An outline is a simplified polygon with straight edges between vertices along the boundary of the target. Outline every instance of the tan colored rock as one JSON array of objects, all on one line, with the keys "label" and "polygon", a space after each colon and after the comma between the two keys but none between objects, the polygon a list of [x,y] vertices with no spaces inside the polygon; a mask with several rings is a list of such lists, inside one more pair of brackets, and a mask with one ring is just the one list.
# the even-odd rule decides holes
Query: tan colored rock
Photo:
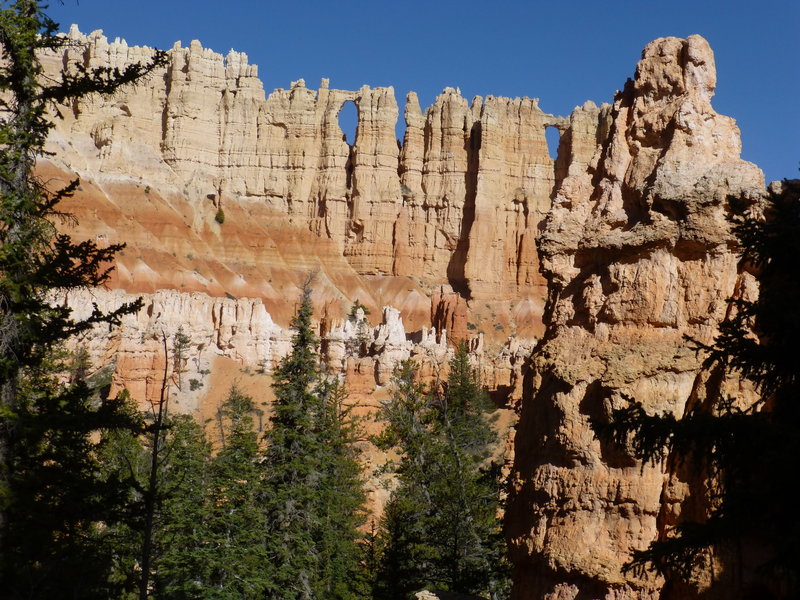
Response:
[{"label": "tan colored rock", "polygon": [[[754,202],[763,191],[763,176],[755,166],[740,159],[739,131],[732,119],[716,114],[710,104],[715,82],[714,56],[703,38],[694,35],[686,39],[662,38],[646,46],[635,77],[616,98],[609,135],[597,137],[603,145],[582,171],[571,165],[558,190],[538,244],[549,293],[545,338],[534,356],[533,395],[524,399],[516,443],[512,499],[508,514],[516,573],[515,598],[657,598],[661,582],[622,574],[622,566],[632,550],[645,548],[658,535],[662,496],[668,479],[664,465],[643,465],[621,451],[598,442],[589,420],[608,418],[611,410],[624,405],[623,395],[635,397],[651,412],[682,414],[703,360],[686,344],[685,335],[706,343],[712,340],[727,309],[726,301],[740,282],[734,244],[726,218],[729,195]],[[572,116],[573,126],[597,117],[591,106]],[[585,157],[587,153],[573,145],[574,152]]]},{"label": "tan colored rock", "polygon": [[[198,411],[209,391],[210,371],[216,357],[223,357],[245,370],[269,374],[291,348],[292,330],[276,324],[260,299],[215,298],[199,292],[185,293],[169,290],[159,290],[151,294],[137,295],[118,290],[90,289],[54,295],[54,302],[70,307],[75,318],[87,318],[95,305],[106,312],[142,297],[143,307],[138,313],[124,316],[120,326],[109,330],[104,324],[85,334],[73,344],[87,350],[93,365],[115,364],[113,393],[126,387],[138,401],[154,401],[158,395],[163,368],[165,337],[170,350],[179,329],[191,340],[186,356],[185,380],[195,379],[206,387],[188,395],[182,388],[182,412]],[[448,345],[446,335],[427,328],[412,334],[406,332],[399,309],[384,307],[382,322],[373,328],[360,309],[352,319],[344,319],[326,324],[323,319],[317,325],[323,355],[329,370],[335,374],[352,374],[355,379],[363,381],[354,385],[356,399],[390,383],[394,368],[400,361],[413,357],[431,377],[446,376],[446,367],[454,352]],[[483,364],[498,372],[515,370],[504,352],[496,357],[484,356],[482,348],[474,351],[476,365]],[[498,381],[508,381],[514,374],[500,374]]]},{"label": "tan colored rock", "polygon": [[423,590],[415,593],[413,597],[416,600],[481,600],[480,597],[444,591],[435,591]]},{"label": "tan colored rock", "polygon": [[349,261],[358,272],[387,274],[392,273],[393,255],[393,229],[401,203],[401,193],[398,172],[398,161],[399,151],[395,133],[398,111],[393,88],[379,88],[371,91],[366,85],[360,91],[357,104],[359,118],[353,155],[353,164],[350,223],[351,231],[347,241],[345,253]]},{"label": "tan colored rock", "polygon": [[[123,317],[120,326],[109,331],[106,325],[100,326],[76,339],[74,344],[87,350],[93,365],[100,366],[110,364],[115,366],[111,394],[127,388],[135,400],[144,403],[158,398],[164,372],[164,341],[170,358],[178,330],[190,339],[180,382],[173,374],[175,365],[169,360],[168,373],[171,379],[171,393],[174,397],[173,409],[183,413],[196,413],[202,409],[206,397],[211,391],[211,371],[216,359],[222,356],[240,365],[269,372],[290,349],[291,332],[276,325],[260,300],[215,298],[199,293],[186,294],[169,290],[161,290],[143,298],[145,306],[137,313]],[[95,304],[102,310],[108,312],[123,304],[135,301],[139,297],[119,290],[92,289],[71,291],[55,297],[55,301],[70,307],[75,317],[81,319],[88,317]]]},{"label": "tan colored rock", "polygon": [[564,178],[570,175],[578,175],[585,172],[596,153],[598,145],[602,145],[607,137],[611,122],[611,105],[604,103],[599,109],[592,101],[587,101],[584,105],[575,108],[568,118],[561,125],[561,134],[559,143],[558,158],[555,167],[556,190]]},{"label": "tan colored rock", "polygon": [[539,275],[534,238],[538,225],[549,208],[554,179],[554,167],[547,148],[544,128],[555,121],[539,109],[538,100],[497,98],[490,96],[484,102],[479,123],[480,143],[473,214],[463,272],[471,297],[481,299],[509,295],[518,297],[520,291],[544,284]]},{"label": "tan colored rock", "polygon": [[[331,89],[327,79],[314,91],[301,79],[286,89],[278,89],[266,96],[256,69],[242,53],[217,54],[194,40],[185,48],[178,43],[168,51],[168,64],[151,75],[146,84],[118,92],[113,98],[93,97],[64,108],[49,142],[57,167],[78,173],[86,182],[123,184],[126,179],[158,192],[163,198],[182,196],[195,213],[215,214],[217,209],[268,210],[290,227],[305,228],[333,245],[357,274],[409,276],[429,290],[440,284],[452,284],[461,294],[512,303],[519,292],[541,302],[543,295],[532,234],[545,211],[553,183],[553,165],[545,147],[544,128],[559,121],[542,113],[530,99],[475,98],[470,105],[455,88],[447,88],[423,114],[415,95],[409,94],[404,112],[408,128],[401,148],[394,136],[399,111],[391,87],[348,91]],[[100,30],[84,36],[74,26],[68,34],[74,45],[64,53],[47,53],[43,59],[49,75],[57,78],[64,63],[118,67],[152,57],[154,50],[106,39]],[[353,101],[359,112],[354,146],[347,145],[337,120],[344,103]],[[223,283],[211,293],[230,292]]]},{"label": "tan colored rock", "polygon": [[397,309],[388,306],[383,308],[383,321],[376,329],[371,349],[372,353],[380,355],[376,365],[376,380],[379,385],[386,385],[390,383],[394,367],[400,362],[410,358],[413,345],[407,338],[400,313]]},{"label": "tan colored rock", "polygon": [[463,257],[475,190],[474,185],[476,172],[480,133],[476,126],[479,117],[480,99],[476,97],[471,107],[455,88],[446,88],[427,111],[423,121],[415,95],[408,95],[406,111],[406,132],[401,157],[400,171],[403,190],[403,204],[395,229],[396,249],[395,272],[399,275],[412,275],[441,282],[447,281],[449,277],[460,277],[459,270],[463,270]]},{"label": "tan colored rock", "polygon": [[445,332],[448,340],[455,345],[468,339],[467,320],[467,314],[468,310],[466,302],[463,297],[452,291],[451,286],[441,286],[433,292],[431,299],[431,325],[440,335]]}]

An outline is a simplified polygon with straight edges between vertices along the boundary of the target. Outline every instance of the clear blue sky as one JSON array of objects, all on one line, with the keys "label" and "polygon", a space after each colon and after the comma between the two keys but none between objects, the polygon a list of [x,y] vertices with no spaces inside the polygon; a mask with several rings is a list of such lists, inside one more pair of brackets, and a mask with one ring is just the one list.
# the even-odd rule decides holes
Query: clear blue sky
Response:
[{"label": "clear blue sky", "polygon": [[717,111],[736,119],[743,133],[743,157],[761,166],[768,180],[800,177],[800,0],[773,0],[555,1],[313,0],[191,0],[52,0],[49,14],[65,28],[76,22],[84,32],[102,28],[110,38],[123,37],[130,44],[171,47],[174,41],[198,39],[206,46],[224,54],[231,48],[248,53],[251,63],[258,64],[265,90],[288,86],[293,79],[304,78],[309,87],[316,88],[321,77],[330,77],[332,88],[357,89],[363,84],[394,86],[402,114],[403,98],[409,90],[417,91],[424,109],[445,86],[459,87],[465,96],[482,95],[539,97],[543,110],[564,116],[587,99],[607,102],[632,74],[644,44],[660,36],[700,34],[708,39],[717,56],[718,86],[714,104]]}]

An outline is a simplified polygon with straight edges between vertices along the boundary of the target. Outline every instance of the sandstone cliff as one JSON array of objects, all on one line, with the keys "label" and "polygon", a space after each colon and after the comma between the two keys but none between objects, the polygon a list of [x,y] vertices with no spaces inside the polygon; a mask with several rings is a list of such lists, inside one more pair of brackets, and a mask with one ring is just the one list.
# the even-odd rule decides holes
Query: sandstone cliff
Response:
[{"label": "sandstone cliff", "polygon": [[[177,43],[168,53],[168,65],[151,76],[146,84],[120,92],[111,98],[94,97],[64,108],[51,141],[57,165],[96,183],[136,183],[163,196],[184,196],[197,227],[199,217],[238,206],[270,213],[284,225],[306,230],[330,245],[356,274],[409,276],[427,288],[447,282],[469,300],[507,303],[507,313],[523,307],[521,329],[539,330],[543,282],[539,274],[533,235],[549,205],[554,179],[554,164],[548,153],[544,133],[547,126],[563,126],[563,120],[542,113],[534,99],[476,98],[469,103],[450,87],[423,114],[413,93],[405,101],[406,132],[402,145],[394,138],[399,109],[392,88],[365,88],[355,91],[331,90],[327,79],[314,91],[299,80],[266,96],[255,66],[248,64],[247,56],[233,51],[224,57],[193,42],[186,48]],[[128,46],[123,39],[110,42],[99,31],[83,36],[74,25],[68,34],[75,46],[63,54],[45,55],[45,64],[52,77],[76,61],[87,66],[120,66],[152,56],[153,49]],[[355,143],[349,147],[338,125],[338,114],[347,101],[357,105],[358,123]],[[521,306],[533,301],[537,307]]]},{"label": "sandstone cliff", "polygon": [[[326,79],[313,91],[301,80],[267,95],[248,56],[233,51],[224,57],[193,41],[187,48],[178,43],[168,51],[168,63],[141,84],[108,97],[91,97],[60,108],[48,146],[54,156],[39,164],[40,174],[55,187],[79,175],[82,187],[64,206],[78,223],[68,228],[77,237],[94,237],[100,244],[123,242],[128,246],[118,257],[110,288],[144,296],[148,306],[165,302],[182,307],[162,312],[160,326],[174,332],[187,310],[200,339],[225,337],[215,312],[235,301],[235,313],[254,311],[271,319],[268,337],[288,325],[301,282],[308,272],[317,272],[315,304],[324,329],[337,337],[332,324],[343,319],[356,299],[378,317],[386,306],[396,306],[408,332],[404,338],[415,347],[432,335],[436,344],[470,338],[497,404],[506,405],[520,401],[522,355],[540,331],[544,293],[533,236],[548,207],[556,172],[543,135],[547,126],[565,127],[566,121],[543,113],[535,100],[487,97],[467,102],[457,90],[447,88],[423,114],[413,93],[405,101],[406,132],[402,145],[394,137],[399,111],[392,88],[333,90]],[[72,43],[65,52],[45,54],[43,60],[50,77],[77,63],[87,67],[120,67],[152,57],[154,50],[107,39],[98,31],[84,36],[74,25],[67,35]],[[117,361],[117,381],[146,399],[151,390],[140,379],[156,363],[159,345],[154,337],[149,344]],[[240,335],[229,349],[216,351],[243,369],[271,368],[272,350]],[[395,362],[411,351],[382,354],[377,366],[349,364],[352,377],[364,372],[364,391],[386,385]],[[350,147],[339,127],[338,115],[345,103],[355,103],[358,114],[356,139]],[[110,361],[113,354],[91,341],[95,361]],[[191,401],[202,406],[208,386]],[[591,146],[597,133],[587,130]],[[222,210],[224,225],[214,218]]]},{"label": "sandstone cliff", "polygon": [[[610,129],[601,129],[600,144],[589,162],[577,161],[566,170],[538,241],[543,273],[548,283],[545,336],[533,355],[531,393],[524,398],[516,442],[512,500],[508,519],[516,567],[515,590],[516,598],[657,598],[662,582],[623,575],[621,569],[631,550],[645,548],[659,533],[663,497],[681,495],[680,489],[665,493],[669,478],[663,465],[641,464],[625,453],[600,443],[591,429],[590,419],[607,419],[612,409],[624,405],[623,395],[634,397],[655,413],[682,414],[700,369],[701,357],[691,349],[684,336],[707,343],[713,339],[728,307],[726,300],[742,282],[727,217],[729,196],[754,201],[763,193],[763,176],[755,166],[740,160],[739,132],[732,119],[715,114],[710,102],[715,86],[714,57],[706,42],[697,35],[686,39],[662,38],[646,46],[634,77],[618,95],[610,114]],[[571,118],[579,123],[597,113],[588,106]]]}]

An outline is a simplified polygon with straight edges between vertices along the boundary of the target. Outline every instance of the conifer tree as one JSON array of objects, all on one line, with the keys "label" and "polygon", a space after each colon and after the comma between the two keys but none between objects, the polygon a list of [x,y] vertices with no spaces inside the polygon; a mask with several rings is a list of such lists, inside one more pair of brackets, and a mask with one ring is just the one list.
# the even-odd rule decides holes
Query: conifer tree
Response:
[{"label": "conifer tree", "polygon": [[[163,436],[157,475],[159,496],[152,517],[150,569],[146,594],[161,598],[196,598],[197,582],[205,571],[205,563],[207,506],[210,447],[200,426],[188,415],[171,416],[163,425]],[[143,575],[141,558],[147,512],[146,496],[148,492],[152,465],[152,436],[147,434],[146,415],[142,414],[138,431],[117,429],[106,433],[99,457],[106,479],[118,479],[127,482],[128,496],[125,503],[126,510],[124,518],[105,527],[114,561],[112,579],[116,584],[118,597],[126,599],[141,596]],[[130,410],[136,410],[133,402],[129,401]]]},{"label": "conifer tree", "polygon": [[[141,487],[142,501],[142,542],[138,560],[141,574],[139,584],[139,600],[146,600],[150,594],[150,586],[154,562],[157,551],[156,531],[158,527],[157,521],[160,517],[162,503],[165,497],[162,483],[163,468],[166,463],[166,437],[169,421],[169,388],[168,384],[169,366],[169,354],[166,334],[162,334],[164,355],[162,382],[159,398],[152,404],[149,418],[146,422],[145,436],[149,462],[145,480]],[[173,352],[188,343],[184,338],[181,329],[173,345]]]},{"label": "conifer tree", "polygon": [[441,446],[432,492],[436,509],[432,530],[434,539],[442,540],[438,553],[440,560],[436,567],[436,575],[450,590],[498,596],[507,592],[509,574],[501,523],[499,519],[500,465],[489,462],[491,452],[501,442],[488,415],[493,409],[470,362],[466,344],[461,341],[452,360],[445,390],[433,395],[434,429]]},{"label": "conifer tree", "polygon": [[[127,482],[129,488],[128,517],[110,529],[117,541],[114,578],[126,588],[135,585],[140,600],[151,597],[155,589],[163,596],[164,581],[158,581],[164,556],[170,554],[171,538],[181,532],[181,523],[190,523],[194,530],[203,518],[204,497],[207,490],[206,473],[210,450],[201,428],[185,415],[171,415],[169,405],[170,383],[179,384],[185,353],[191,341],[179,327],[170,348],[166,334],[162,334],[163,346],[163,369],[160,393],[149,409],[137,415],[136,426],[123,430],[107,432],[100,458],[107,479],[119,478]],[[121,395],[130,403],[129,412],[136,413],[136,408],[125,390]],[[186,564],[196,564],[189,557]]]},{"label": "conifer tree", "polygon": [[445,389],[426,392],[416,381],[416,369],[410,361],[400,364],[395,375],[395,390],[382,415],[387,424],[377,443],[384,448],[396,448],[402,455],[397,469],[398,486],[393,492],[381,522],[384,551],[375,597],[404,599],[410,591],[426,587],[440,590],[502,597],[507,591],[509,576],[499,516],[500,481],[497,466],[489,462],[491,450],[499,441],[488,417],[488,401],[469,362],[466,346],[461,344],[450,364],[450,371]]},{"label": "conifer tree", "polygon": [[269,529],[269,560],[276,567],[271,594],[273,598],[297,599],[312,599],[316,585],[319,558],[313,535],[317,522],[315,511],[317,494],[321,480],[321,473],[316,460],[320,453],[319,441],[315,434],[315,421],[321,410],[321,403],[313,390],[320,374],[315,351],[316,341],[311,325],[312,309],[310,282],[306,282],[299,307],[291,323],[295,331],[292,341],[292,350],[281,362],[273,374],[273,388],[275,395],[271,425],[265,435],[267,445],[264,464],[265,472],[265,500],[267,508],[267,525]]},{"label": "conifer tree", "polygon": [[322,376],[316,351],[317,341],[312,329],[311,277],[304,284],[299,308],[291,324],[295,331],[290,354],[283,359],[273,375],[275,399],[269,428],[265,434],[266,449],[263,464],[265,481],[264,498],[266,510],[268,557],[274,568],[269,597],[294,600],[319,598],[346,599],[354,597],[357,582],[353,568],[353,556],[357,550],[356,528],[363,498],[352,442],[352,428],[342,407],[342,391]]},{"label": "conifer tree", "polygon": [[[98,480],[93,431],[119,426],[124,419],[113,399],[90,402],[90,391],[81,383],[65,387],[49,376],[54,348],[69,337],[98,323],[116,323],[121,315],[137,309],[139,304],[124,305],[108,315],[96,309],[86,321],[74,321],[68,308],[52,306],[48,294],[53,289],[70,289],[103,284],[108,275],[107,263],[121,247],[100,248],[91,241],[77,243],[55,230],[53,220],[59,216],[58,203],[77,189],[77,181],[52,194],[34,175],[35,160],[42,154],[51,125],[48,112],[51,104],[76,99],[95,92],[108,93],[136,80],[164,61],[161,53],[148,65],[133,65],[123,70],[104,68],[88,69],[78,66],[56,83],[45,78],[36,52],[62,47],[68,40],[55,35],[57,27],[36,0],[20,0],[0,5],[0,172],[0,577],[6,597],[101,597],[106,563],[97,556],[98,546],[89,541],[99,521],[112,522],[114,502],[103,496],[120,494]],[[82,578],[80,569],[70,570],[80,563],[95,570]],[[32,574],[29,580],[18,577],[22,570]],[[50,478],[60,477],[60,488]],[[52,558],[64,552],[64,560]],[[38,545],[26,543],[36,537]],[[37,510],[42,518],[32,518]]]},{"label": "conifer tree", "polygon": [[345,404],[347,393],[343,384],[336,378],[323,378],[316,387],[316,394],[321,398],[321,412],[318,427],[322,451],[320,468],[322,476],[318,499],[320,527],[316,537],[320,565],[318,589],[316,597],[334,600],[353,600],[368,596],[368,585],[362,575],[363,550],[360,545],[362,537],[359,529],[365,522],[365,497],[362,478],[362,467],[358,460],[358,442],[363,434],[360,421],[352,415],[352,408]]},{"label": "conifer tree", "polygon": [[197,589],[185,597],[208,599],[256,599],[264,597],[272,572],[272,567],[266,554],[264,512],[261,503],[261,481],[260,452],[253,420],[254,406],[252,399],[233,387],[221,408],[221,448],[211,461],[207,503],[202,531],[204,538],[200,554],[202,561],[194,560],[202,571],[189,576],[198,582]]},{"label": "conifer tree", "polygon": [[386,427],[375,440],[378,447],[385,450],[397,448],[402,454],[398,464],[388,466],[398,477],[398,485],[384,509],[378,534],[379,544],[382,550],[373,597],[390,600],[404,600],[412,590],[423,587],[428,582],[425,576],[434,553],[431,547],[427,519],[432,510],[432,499],[429,492],[431,486],[429,466],[433,459],[434,443],[429,431],[430,419],[429,404],[425,389],[417,380],[417,368],[411,360],[401,362],[395,369],[391,399],[381,407],[380,416]]},{"label": "conifer tree", "polygon": [[210,474],[211,449],[202,427],[189,415],[175,415],[169,420],[162,473],[164,498],[161,504],[158,536],[158,556],[153,585],[154,596],[166,600],[191,600],[200,597],[201,583],[207,580],[209,536],[207,527],[210,504],[212,478]]},{"label": "conifer tree", "polygon": [[[733,219],[735,233],[740,241],[742,265],[755,273],[761,287],[757,300],[732,299],[733,316],[721,325],[719,335],[711,346],[696,345],[707,354],[709,400],[691,405],[685,416],[651,415],[633,398],[629,407],[614,412],[610,424],[596,424],[601,436],[627,447],[642,460],[659,461],[667,458],[672,469],[684,468],[702,483],[691,491],[696,501],[704,501],[706,509],[698,518],[683,520],[644,550],[635,552],[628,568],[636,571],[653,570],[666,577],[665,597],[686,596],[685,587],[696,575],[712,570],[711,594],[721,597],[796,598],[800,592],[800,520],[797,516],[796,497],[785,478],[800,469],[800,367],[794,351],[800,336],[800,260],[800,181],[784,181],[781,192],[772,192],[764,218],[738,213]],[[727,396],[721,383],[730,376],[750,380],[757,394],[754,399]]]},{"label": "conifer tree", "polygon": [[116,524],[124,522],[129,506],[129,480],[119,472],[108,478],[102,477],[98,454],[103,445],[95,437],[97,433],[106,430],[127,430],[137,427],[136,415],[128,411],[123,398],[96,398],[94,389],[83,378],[64,388],[54,373],[67,367],[59,359],[46,359],[35,372],[29,370],[19,380],[17,391],[18,399],[14,422],[14,442],[8,478],[9,490],[13,494],[7,507],[8,523],[5,534],[0,579],[3,598],[104,598],[125,588],[124,583],[111,581],[110,576],[115,568],[116,542],[112,532]]}]

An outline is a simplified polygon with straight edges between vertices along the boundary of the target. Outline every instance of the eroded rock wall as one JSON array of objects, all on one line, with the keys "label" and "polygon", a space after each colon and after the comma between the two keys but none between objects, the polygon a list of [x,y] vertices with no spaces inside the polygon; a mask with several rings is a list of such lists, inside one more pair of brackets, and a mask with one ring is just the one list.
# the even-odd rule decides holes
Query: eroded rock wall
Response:
[{"label": "eroded rock wall", "polygon": [[[308,89],[302,79],[266,95],[256,69],[241,52],[222,56],[194,41],[185,48],[178,43],[168,51],[167,65],[153,73],[143,85],[120,91],[112,97],[83,99],[63,109],[50,144],[59,150],[56,160],[90,180],[128,176],[164,193],[181,193],[196,205],[209,204],[225,209],[235,203],[258,202],[295,224],[331,241],[358,274],[411,276],[429,287],[447,282],[471,300],[543,296],[533,236],[548,207],[554,180],[554,167],[544,137],[545,127],[560,125],[561,121],[540,111],[536,99],[476,98],[470,103],[450,87],[423,113],[414,94],[409,94],[404,110],[406,131],[402,145],[394,134],[399,112],[393,89],[364,87],[356,91],[332,90],[324,79],[317,90]],[[47,72],[55,77],[66,64],[120,67],[152,57],[153,49],[128,46],[123,39],[110,42],[99,31],[83,36],[74,25],[68,35],[74,44],[63,53],[45,55]],[[353,102],[359,111],[355,144],[348,145],[337,121],[344,103]]]},{"label": "eroded rock wall", "polygon": [[[293,331],[275,323],[261,300],[212,297],[200,292],[188,293],[165,289],[141,296],[120,290],[86,289],[54,294],[53,302],[70,307],[76,319],[88,319],[95,306],[106,313],[141,298],[144,303],[140,311],[122,317],[120,325],[109,330],[106,324],[99,326],[75,339],[72,346],[85,350],[92,367],[113,365],[110,395],[125,389],[142,405],[158,400],[164,375],[168,376],[170,389],[179,411],[204,416],[213,413],[220,395],[214,380],[216,365],[224,358],[228,369],[245,379],[254,373],[262,375],[258,397],[268,398],[269,376],[282,358],[290,352]],[[350,401],[367,411],[378,409],[378,398],[387,393],[394,369],[401,360],[414,359],[427,382],[445,378],[449,362],[456,350],[447,342],[447,330],[424,327],[418,331],[407,331],[399,310],[386,305],[376,326],[371,325],[362,309],[347,318],[320,318],[314,325],[320,340],[320,356],[327,370],[334,376],[341,376],[351,393]],[[512,341],[497,352],[489,352],[479,342],[470,345],[470,360],[482,373],[487,389],[500,393],[503,401],[497,405],[506,407],[520,401],[523,360],[531,348]],[[176,363],[174,352],[179,332],[186,340],[181,364]],[[314,293],[315,305],[324,300],[324,293]]]},{"label": "eroded rock wall", "polygon": [[[726,300],[742,282],[727,216],[729,196],[754,202],[763,192],[763,175],[755,166],[740,159],[739,131],[732,119],[717,114],[710,105],[716,78],[713,54],[704,38],[693,35],[687,39],[662,38],[646,46],[634,77],[613,103],[610,126],[589,163],[577,161],[566,170],[538,241],[543,273],[549,285],[545,336],[533,355],[531,392],[524,398],[516,442],[512,497],[508,518],[516,572],[514,597],[558,599],[593,598],[657,598],[663,582],[624,575],[621,570],[633,549],[643,549],[659,535],[662,494],[669,479],[663,464],[643,464],[625,453],[598,442],[589,421],[608,419],[611,410],[625,405],[625,396],[636,398],[651,412],[682,414],[703,360],[686,341],[686,335],[705,344],[713,339],[728,307]],[[586,106],[571,118],[581,124],[595,109]],[[573,152],[588,155],[573,143]]]}]

